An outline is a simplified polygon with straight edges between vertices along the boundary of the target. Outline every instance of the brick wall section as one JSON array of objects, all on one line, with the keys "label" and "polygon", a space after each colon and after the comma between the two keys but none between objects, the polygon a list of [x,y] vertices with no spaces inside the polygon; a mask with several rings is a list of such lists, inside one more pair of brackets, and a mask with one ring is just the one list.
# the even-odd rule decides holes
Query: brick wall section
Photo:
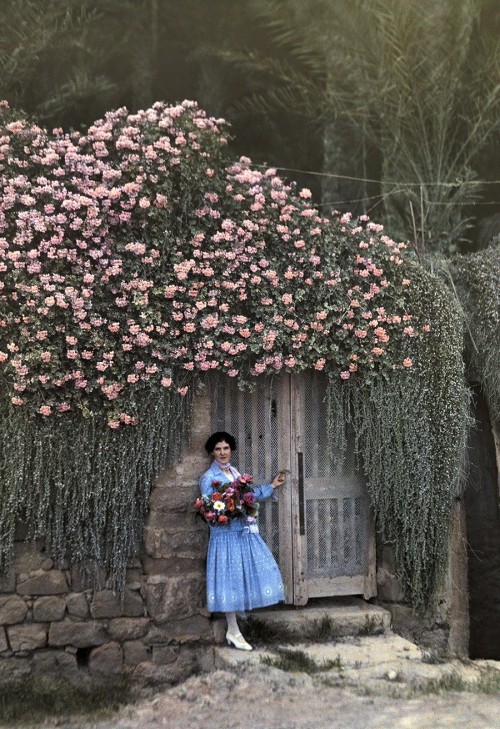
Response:
[{"label": "brick wall section", "polygon": [[76,681],[89,680],[128,674],[138,680],[175,682],[197,669],[204,659],[199,650],[199,641],[212,643],[212,630],[205,604],[205,556],[208,535],[206,525],[195,518],[191,505],[198,493],[197,480],[209,463],[203,447],[210,430],[210,402],[202,392],[195,400],[191,439],[180,463],[160,474],[151,495],[142,551],[127,570],[126,587],[122,602],[106,586],[103,573],[95,569],[88,574],[68,565],[54,565],[45,553],[42,540],[33,544],[23,541],[21,529],[16,542],[13,566],[8,575],[0,575],[0,679],[51,673]]}]

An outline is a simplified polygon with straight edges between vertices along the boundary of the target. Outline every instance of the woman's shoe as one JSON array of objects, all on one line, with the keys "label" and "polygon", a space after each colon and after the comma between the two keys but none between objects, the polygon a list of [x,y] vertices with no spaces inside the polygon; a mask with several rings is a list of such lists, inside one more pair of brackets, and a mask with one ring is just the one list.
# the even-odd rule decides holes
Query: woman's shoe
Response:
[{"label": "woman's shoe", "polygon": [[247,651],[252,651],[253,649],[251,645],[246,641],[241,633],[230,633],[229,630],[226,634],[226,640],[229,645],[233,645],[236,649]]}]

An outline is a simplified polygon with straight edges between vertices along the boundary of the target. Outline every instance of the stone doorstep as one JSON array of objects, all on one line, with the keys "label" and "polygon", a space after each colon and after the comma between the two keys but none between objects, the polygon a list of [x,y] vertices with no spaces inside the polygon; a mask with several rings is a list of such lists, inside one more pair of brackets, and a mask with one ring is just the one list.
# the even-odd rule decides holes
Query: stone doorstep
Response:
[{"label": "stone doorstep", "polygon": [[283,651],[297,651],[305,654],[319,666],[330,661],[336,663],[335,670],[347,678],[353,670],[356,676],[382,677],[393,669],[402,665],[406,667],[418,665],[427,667],[432,674],[435,667],[422,662],[424,652],[413,643],[389,630],[381,636],[348,636],[335,640],[318,643],[297,643],[289,644],[283,642],[256,648],[251,652],[244,652],[231,647],[216,646],[215,651],[215,665],[216,669],[235,668],[243,664],[259,665],[266,659],[277,660]]},{"label": "stone doorstep", "polygon": [[[344,597],[312,599],[304,606],[277,605],[270,608],[262,608],[251,611],[247,616],[264,623],[271,628],[275,628],[279,634],[287,634],[296,639],[314,637],[322,621],[327,618],[331,621],[332,635],[340,637],[383,632],[391,627],[391,613],[387,609],[368,603],[360,597]],[[214,639],[216,643],[225,643],[225,619],[221,617],[213,621]]]},{"label": "stone doorstep", "polygon": [[500,662],[483,660],[477,661],[464,661],[454,659],[434,664],[426,661],[426,652],[413,643],[389,630],[384,635],[355,637],[347,637],[336,642],[294,644],[290,645],[283,644],[255,649],[251,652],[240,651],[232,647],[215,646],[214,667],[219,670],[240,670],[243,665],[260,666],[264,661],[277,661],[284,651],[300,651],[313,660],[319,668],[331,661],[334,667],[324,669],[326,675],[339,686],[351,687],[362,692],[369,690],[376,694],[387,692],[391,688],[409,688],[446,678],[453,674],[471,686],[478,681],[485,670],[497,670],[500,674]]}]

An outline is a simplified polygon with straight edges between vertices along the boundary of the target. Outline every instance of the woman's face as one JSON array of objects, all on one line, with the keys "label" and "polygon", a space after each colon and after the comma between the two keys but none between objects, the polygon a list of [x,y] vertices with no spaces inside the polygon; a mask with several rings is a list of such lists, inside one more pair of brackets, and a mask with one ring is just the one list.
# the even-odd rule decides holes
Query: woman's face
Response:
[{"label": "woman's face", "polygon": [[231,449],[229,445],[226,441],[220,441],[215,445],[212,455],[217,462],[224,464],[230,462],[231,454]]}]

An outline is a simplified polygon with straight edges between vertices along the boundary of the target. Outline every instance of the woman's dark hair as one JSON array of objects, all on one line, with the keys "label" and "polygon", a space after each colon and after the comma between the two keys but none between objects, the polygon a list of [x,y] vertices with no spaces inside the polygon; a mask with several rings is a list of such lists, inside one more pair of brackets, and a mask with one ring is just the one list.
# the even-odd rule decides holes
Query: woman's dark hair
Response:
[{"label": "woman's dark hair", "polygon": [[206,451],[210,454],[212,453],[217,443],[224,441],[229,445],[232,451],[237,449],[235,438],[230,434],[224,431],[213,433],[208,439],[205,444]]}]

